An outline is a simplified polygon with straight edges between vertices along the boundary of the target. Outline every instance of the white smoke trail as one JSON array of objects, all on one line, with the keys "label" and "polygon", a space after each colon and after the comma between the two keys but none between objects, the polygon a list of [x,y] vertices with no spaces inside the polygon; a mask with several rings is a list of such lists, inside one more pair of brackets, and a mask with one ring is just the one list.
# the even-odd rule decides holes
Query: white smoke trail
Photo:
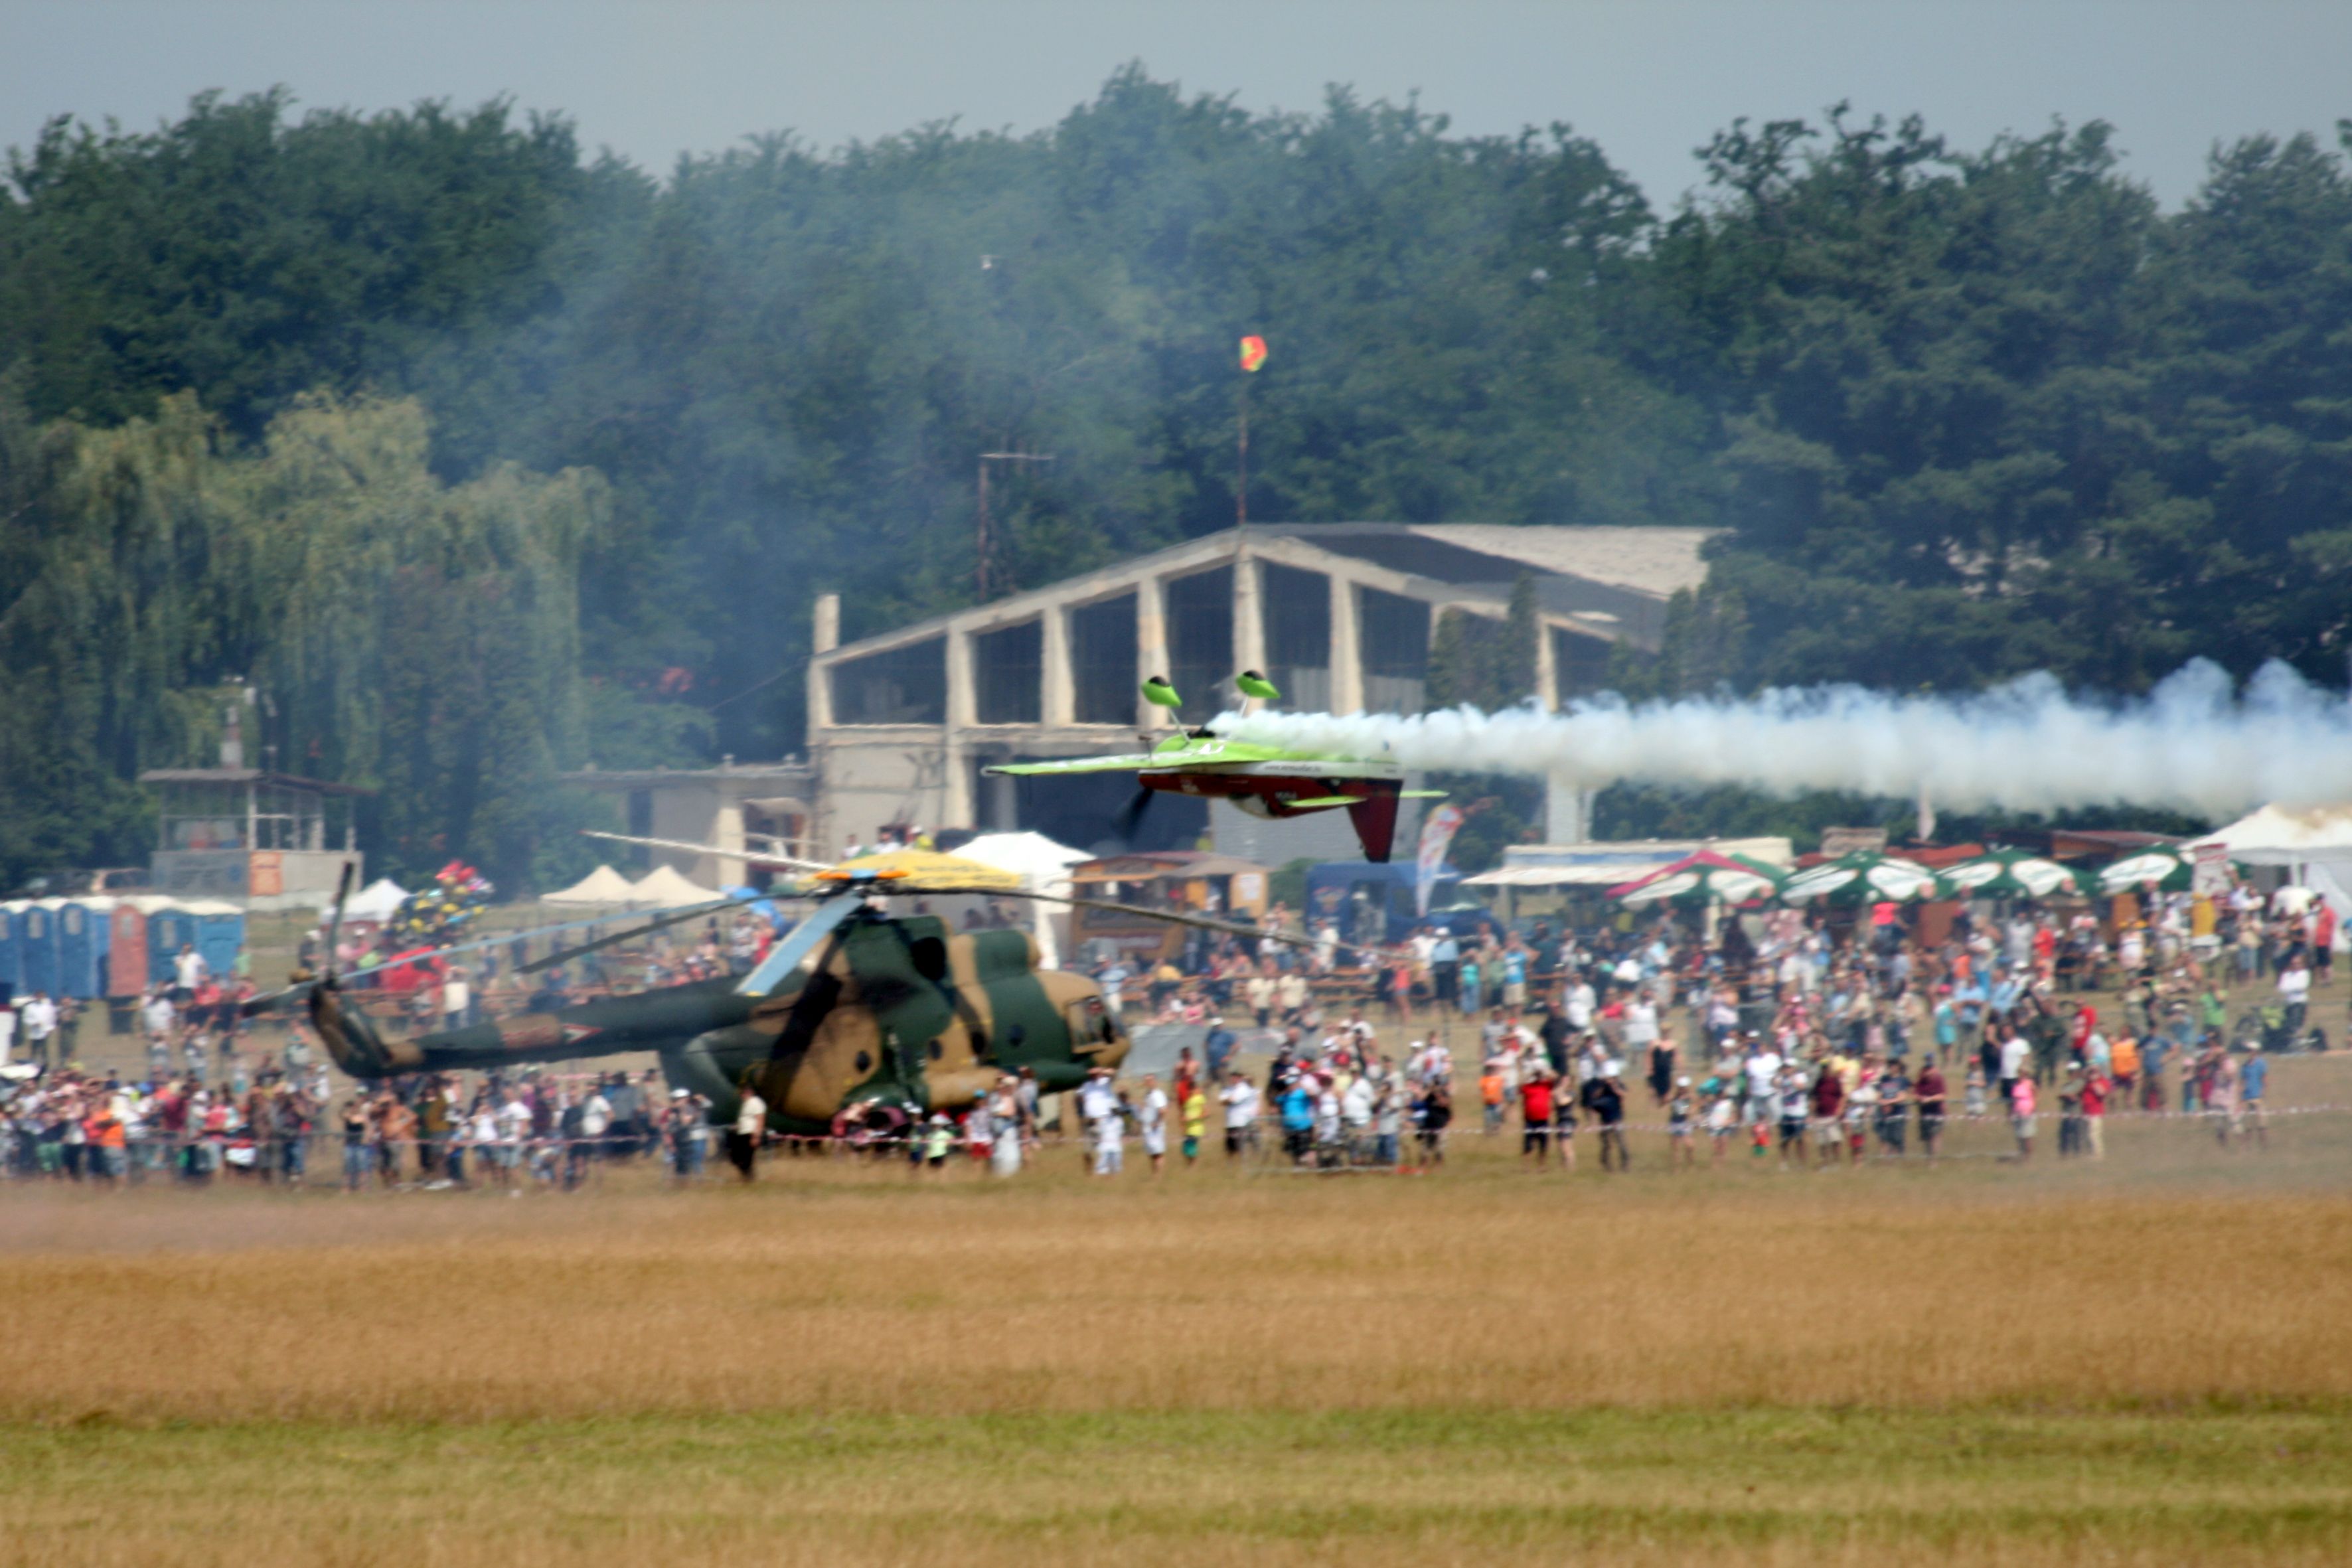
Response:
[{"label": "white smoke trail", "polygon": [[1819,789],[1909,798],[1926,783],[1939,807],[2035,811],[2116,803],[2161,807],[2221,822],[2264,802],[2303,806],[2352,799],[2352,706],[2276,661],[2263,667],[2240,694],[2221,667],[2200,658],[2169,676],[2144,700],[2112,704],[2070,698],[2054,677],[2038,673],[1972,697],[1892,696],[1850,686],[1767,690],[1748,699],[1690,699],[1631,705],[1612,695],[1577,700],[1557,714],[1524,708],[1486,715],[1468,708],[1421,715],[1227,714],[1216,721],[1218,731],[1249,742],[1334,753],[1391,757],[1408,769],[1512,773],[1561,778],[1591,787],[1624,779],[1688,786],[1737,784],[1780,794]]}]

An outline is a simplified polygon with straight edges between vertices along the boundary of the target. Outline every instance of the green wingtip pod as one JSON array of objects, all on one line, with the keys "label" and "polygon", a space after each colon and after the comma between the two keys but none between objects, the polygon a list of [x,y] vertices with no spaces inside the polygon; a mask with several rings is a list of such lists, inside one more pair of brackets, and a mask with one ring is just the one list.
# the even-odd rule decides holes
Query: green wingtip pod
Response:
[{"label": "green wingtip pod", "polygon": [[1276,687],[1257,671],[1244,670],[1235,677],[1235,684],[1240,692],[1246,697],[1269,701],[1279,700],[1281,694]]},{"label": "green wingtip pod", "polygon": [[1155,676],[1143,680],[1140,689],[1147,700],[1158,706],[1172,710],[1181,707],[1181,697],[1164,677]]}]

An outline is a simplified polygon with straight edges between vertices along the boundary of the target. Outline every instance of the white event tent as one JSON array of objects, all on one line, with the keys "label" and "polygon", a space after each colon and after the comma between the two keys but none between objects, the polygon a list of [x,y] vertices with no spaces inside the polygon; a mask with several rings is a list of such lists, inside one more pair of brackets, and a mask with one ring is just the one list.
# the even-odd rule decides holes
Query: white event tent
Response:
[{"label": "white event tent", "polygon": [[718,891],[699,886],[666,863],[656,867],[632,886],[628,901],[642,907],[656,909],[675,909],[718,901],[723,895]]},{"label": "white event tent", "polygon": [[[1020,876],[1024,891],[1067,897],[1072,891],[1069,868],[1093,858],[1033,831],[992,833],[977,837],[958,847],[953,854]],[[1054,916],[1066,913],[1066,908],[1040,901],[1032,903],[1032,930],[1038,945],[1041,966],[1058,967],[1058,943]]]},{"label": "white event tent", "polygon": [[374,881],[345,901],[344,916],[347,921],[382,922],[389,921],[409,895],[394,879],[383,878]]},{"label": "white event tent", "polygon": [[2195,841],[2197,846],[2221,845],[2230,859],[2242,864],[2283,868],[2289,882],[2310,888],[2335,909],[2338,921],[2337,946],[2343,948],[2352,937],[2352,804],[2292,809],[2271,804]]},{"label": "white event tent", "polygon": [[570,887],[542,895],[541,902],[562,906],[617,906],[635,902],[639,895],[629,880],[608,865],[600,864],[591,874]]}]

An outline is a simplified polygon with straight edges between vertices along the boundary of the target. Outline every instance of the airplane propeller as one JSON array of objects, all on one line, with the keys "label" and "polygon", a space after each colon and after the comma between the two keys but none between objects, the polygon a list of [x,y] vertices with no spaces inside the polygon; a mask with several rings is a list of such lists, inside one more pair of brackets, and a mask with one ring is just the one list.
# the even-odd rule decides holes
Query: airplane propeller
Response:
[{"label": "airplane propeller", "polygon": [[1114,818],[1114,836],[1122,846],[1131,849],[1138,839],[1143,821],[1157,792],[1147,786],[1139,786]]}]

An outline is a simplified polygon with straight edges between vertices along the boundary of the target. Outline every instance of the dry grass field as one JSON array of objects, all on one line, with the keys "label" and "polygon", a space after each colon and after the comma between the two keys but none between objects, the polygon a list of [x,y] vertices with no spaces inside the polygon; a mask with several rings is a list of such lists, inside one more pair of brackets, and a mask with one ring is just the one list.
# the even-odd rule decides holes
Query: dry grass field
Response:
[{"label": "dry grass field", "polygon": [[[1633,1177],[1534,1175],[1480,1139],[1433,1177],[1317,1179],[1202,1170],[1090,1184],[1066,1152],[1011,1186],[826,1162],[778,1163],[760,1186],[669,1193],[646,1171],[579,1195],[0,1192],[0,1563],[474,1563],[1219,1562],[1665,1562],[2340,1563],[2352,1557],[2352,1199],[2344,1193],[2352,1115],[2282,1118],[2267,1152],[2222,1152],[2191,1127],[2116,1125],[2104,1165],[1966,1162],[1795,1176],[1748,1165],[1669,1175],[1649,1139]],[[2352,1059],[2284,1063],[2281,1099],[2352,1102]]]}]

